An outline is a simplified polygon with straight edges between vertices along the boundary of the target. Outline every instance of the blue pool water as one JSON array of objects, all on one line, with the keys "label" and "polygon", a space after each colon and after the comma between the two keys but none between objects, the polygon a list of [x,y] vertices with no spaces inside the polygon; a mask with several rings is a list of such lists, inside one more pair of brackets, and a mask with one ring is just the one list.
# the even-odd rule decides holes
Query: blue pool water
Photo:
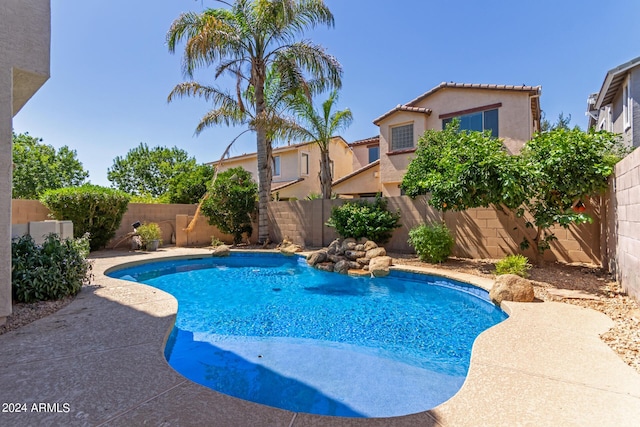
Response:
[{"label": "blue pool water", "polygon": [[466,376],[473,342],[480,333],[505,319],[507,314],[489,302],[487,292],[467,284],[437,277],[395,271],[385,278],[358,278],[323,272],[308,267],[304,258],[282,256],[278,254],[250,254],[234,253],[228,258],[185,259],[151,263],[112,272],[110,276],[144,283],[166,291],[177,297],[179,308],[175,326],[165,350],[166,357],[172,367],[189,379],[228,395],[297,412],[353,417],[389,417],[424,411],[443,403],[459,390]]}]

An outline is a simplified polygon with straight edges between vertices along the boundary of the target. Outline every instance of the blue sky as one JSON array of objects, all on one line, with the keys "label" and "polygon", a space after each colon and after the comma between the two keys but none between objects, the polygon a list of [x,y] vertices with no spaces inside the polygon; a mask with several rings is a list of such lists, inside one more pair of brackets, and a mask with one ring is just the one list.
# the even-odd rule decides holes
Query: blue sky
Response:
[{"label": "blue sky", "polygon": [[[555,120],[560,112],[572,115],[572,125],[586,126],[585,108],[588,94],[599,90],[608,70],[640,55],[637,45],[640,38],[640,3],[636,0],[582,1],[444,0],[405,0],[389,2],[326,0],[335,17],[335,29],[318,28],[304,37],[322,45],[343,64],[344,73],[338,108],[351,108],[355,123],[341,135],[350,142],[376,135],[378,128],[371,121],[397,105],[411,100],[444,81],[542,86],[541,106],[548,119]],[[182,12],[222,6],[213,0],[112,0],[108,1],[52,0],[51,78],[14,119],[14,131],[43,138],[45,144],[74,148],[94,184],[110,186],[105,174],[116,156],[122,156],[142,142],[151,146],[181,147],[200,162],[217,161],[226,146],[241,130],[215,126],[195,137],[194,128],[210,106],[201,99],[181,99],[168,104],[165,97],[177,83],[185,80],[181,72],[181,53],[170,55],[164,39],[171,22]],[[255,151],[255,136],[248,134],[235,144],[232,155]],[[206,71],[196,75],[201,82],[214,83]]]}]

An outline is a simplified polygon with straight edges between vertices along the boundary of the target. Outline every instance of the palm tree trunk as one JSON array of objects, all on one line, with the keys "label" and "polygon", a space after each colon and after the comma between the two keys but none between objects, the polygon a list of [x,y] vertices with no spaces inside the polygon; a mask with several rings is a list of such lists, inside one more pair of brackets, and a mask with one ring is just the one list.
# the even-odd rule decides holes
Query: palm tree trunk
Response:
[{"label": "palm tree trunk", "polygon": [[321,153],[320,168],[320,180],[322,196],[323,199],[330,199],[332,194],[332,180],[330,159],[328,147],[323,147],[321,144],[320,149]]},{"label": "palm tree trunk", "polygon": [[[270,144],[267,138],[265,125],[263,120],[257,120],[256,132],[257,136],[257,163],[259,184],[258,217],[258,243],[263,244],[269,240],[269,227],[267,210],[270,199],[271,175]],[[264,72],[256,71],[254,75],[256,103],[256,117],[262,117],[265,109],[264,88]]]}]

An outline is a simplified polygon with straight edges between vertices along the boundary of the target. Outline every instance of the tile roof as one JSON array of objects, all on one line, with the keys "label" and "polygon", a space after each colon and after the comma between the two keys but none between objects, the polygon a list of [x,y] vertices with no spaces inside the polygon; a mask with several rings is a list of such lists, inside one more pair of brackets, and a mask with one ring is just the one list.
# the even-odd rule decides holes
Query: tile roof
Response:
[{"label": "tile roof", "polygon": [[379,144],[379,139],[380,139],[379,135],[376,135],[376,136],[356,141],[349,143],[350,148],[351,147],[363,145],[378,144]]},{"label": "tile roof", "polygon": [[302,181],[304,181],[304,178],[298,178],[298,179],[290,181],[276,182],[272,182],[271,187],[271,192],[277,191],[293,185]]},{"label": "tile roof", "polygon": [[[316,142],[314,141],[309,141],[305,142],[287,145],[275,146],[274,145],[272,153],[278,153],[286,151],[298,149],[298,148],[313,144]],[[252,152],[250,153],[245,153],[231,157],[226,158],[225,161],[232,160],[236,160],[242,158],[248,158],[257,156],[257,152]],[[332,140],[342,141],[347,147],[349,145],[346,141],[342,136],[334,136],[330,139]],[[214,164],[217,162],[212,162],[210,164]]]},{"label": "tile roof", "polygon": [[[460,83],[448,82],[442,82],[437,86],[426,92],[414,99],[403,105],[399,105],[394,108],[373,121],[374,124],[378,125],[380,121],[399,111],[405,111],[431,114],[431,110],[427,108],[416,107],[415,105],[427,97],[442,89],[447,88],[481,89],[516,91],[528,92],[532,95],[540,95],[541,91],[541,86],[533,86],[523,85],[519,86],[511,85],[483,84]],[[532,109],[534,106],[532,101],[532,103]]]}]

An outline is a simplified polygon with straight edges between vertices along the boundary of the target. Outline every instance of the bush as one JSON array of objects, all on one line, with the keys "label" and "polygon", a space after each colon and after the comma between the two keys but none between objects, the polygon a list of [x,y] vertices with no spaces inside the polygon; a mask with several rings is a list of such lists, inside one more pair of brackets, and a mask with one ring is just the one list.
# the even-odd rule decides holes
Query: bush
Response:
[{"label": "bush", "polygon": [[140,226],[136,229],[137,233],[140,237],[142,246],[143,249],[147,249],[150,242],[155,240],[159,241],[159,245],[163,244],[161,239],[162,231],[157,223],[152,222],[150,223],[146,223]]},{"label": "bush", "polygon": [[12,241],[12,287],[13,295],[16,301],[29,303],[37,301],[61,299],[67,296],[77,294],[83,285],[91,280],[91,263],[85,259],[89,252],[89,240],[87,235],[77,240],[70,239],[62,240],[55,234],[49,234],[42,245],[36,245],[31,236],[26,235]]},{"label": "bush", "polygon": [[208,217],[209,224],[214,225],[224,233],[233,235],[234,243],[237,244],[241,242],[243,233],[250,237],[253,231],[251,215],[256,211],[257,191],[257,184],[253,181],[250,173],[241,167],[236,167],[223,172],[218,175],[209,193],[209,197],[204,200],[201,207],[203,214]]},{"label": "bush", "polygon": [[344,238],[357,238],[365,237],[378,243],[384,243],[390,239],[392,231],[396,228],[400,227],[399,220],[401,216],[399,212],[394,213],[387,210],[387,204],[386,200],[380,197],[376,197],[375,201],[371,203],[365,200],[360,200],[353,202],[347,202],[332,209],[331,216],[325,225],[335,228],[337,233]]},{"label": "bush", "polygon": [[528,277],[528,270],[532,267],[527,260],[529,259],[522,255],[510,255],[496,263],[496,268],[495,275],[514,274],[526,278]]},{"label": "bush", "polygon": [[410,230],[408,243],[416,250],[420,260],[431,263],[440,263],[446,260],[451,253],[454,243],[454,239],[447,227],[443,224],[423,224]]},{"label": "bush", "polygon": [[113,238],[128,207],[130,195],[121,191],[94,185],[87,184],[80,187],[72,187],[46,191],[40,200],[52,213],[53,219],[64,220],[72,220],[74,228],[74,237],[79,237],[89,232],[91,250],[99,249],[105,246],[111,238]]}]

